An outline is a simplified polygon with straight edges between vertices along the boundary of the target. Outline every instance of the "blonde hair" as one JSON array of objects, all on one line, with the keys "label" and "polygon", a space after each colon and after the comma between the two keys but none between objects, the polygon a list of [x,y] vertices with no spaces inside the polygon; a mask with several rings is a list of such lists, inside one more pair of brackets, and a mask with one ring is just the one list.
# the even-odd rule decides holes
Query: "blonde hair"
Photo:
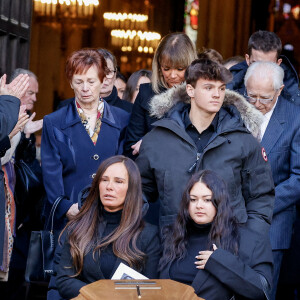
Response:
[{"label": "blonde hair", "polygon": [[184,33],[177,32],[166,35],[160,42],[154,56],[152,64],[152,88],[155,93],[160,93],[162,88],[168,88],[160,69],[162,61],[172,68],[187,68],[197,57],[195,46],[188,36]]}]

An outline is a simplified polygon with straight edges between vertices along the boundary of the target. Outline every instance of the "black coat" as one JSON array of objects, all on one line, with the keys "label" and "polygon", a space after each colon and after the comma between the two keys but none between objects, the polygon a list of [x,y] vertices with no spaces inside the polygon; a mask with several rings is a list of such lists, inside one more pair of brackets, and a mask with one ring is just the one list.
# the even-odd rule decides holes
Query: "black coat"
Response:
[{"label": "black coat", "polygon": [[[68,299],[78,296],[80,288],[88,284],[105,278],[99,265],[99,257],[95,254],[95,261],[93,258],[93,251],[90,251],[84,258],[84,266],[81,274],[75,278],[70,276],[76,274],[74,267],[72,267],[72,260],[70,252],[70,245],[66,241],[63,247],[59,264],[57,267],[56,285],[62,297]],[[158,262],[160,257],[161,247],[157,227],[151,224],[145,223],[145,226],[137,240],[137,247],[146,254],[146,261],[143,269],[138,271],[147,277],[153,279],[158,277]],[[111,276],[113,275],[121,262],[128,265],[124,260],[117,258],[112,271]],[[65,266],[69,266],[72,268],[65,268]]]},{"label": "black coat", "polygon": [[133,104],[125,100],[123,100],[119,98],[117,90],[115,86],[114,86],[112,91],[110,95],[106,97],[103,98],[107,103],[113,106],[118,107],[130,113],[131,113],[133,108]]},{"label": "black coat", "polygon": [[0,141],[0,157],[6,156],[5,155],[7,150],[10,149],[11,146],[9,137],[8,135],[6,136],[1,140]]},{"label": "black coat", "polygon": [[[187,182],[195,171],[207,169],[216,171],[226,182],[228,186],[232,207],[235,215],[240,223],[247,222],[249,226],[258,231],[268,231],[272,217],[274,201],[274,187],[271,170],[268,162],[264,160],[261,147],[258,142],[246,128],[236,107],[232,105],[228,106],[223,106],[219,112],[219,119],[216,131],[211,138],[203,153],[199,153],[194,142],[187,133],[182,118],[182,114],[187,104],[180,102],[170,110],[167,116],[154,124],[155,128],[145,136],[140,149],[140,153],[136,161],[142,176],[143,191],[149,202],[155,202],[159,196],[160,206],[159,217],[160,227],[173,223],[177,215],[183,191]],[[235,93],[231,97],[241,97]]]},{"label": "black coat", "polygon": [[150,116],[149,110],[150,110],[149,104],[151,99],[156,95],[152,88],[151,83],[141,84],[140,87],[139,92],[134,103],[132,112],[128,127],[127,128],[125,143],[124,148],[125,154],[130,157],[132,157],[132,151],[131,146],[140,140],[153,128],[152,124],[159,119]]},{"label": "black coat", "polygon": [[15,156],[15,165],[16,173],[18,172],[18,167],[21,161],[25,162],[37,179],[37,181],[34,185],[31,181],[27,190],[24,189],[24,181],[20,182],[21,178],[16,174],[15,194],[16,210],[16,225],[17,229],[22,223],[22,227],[26,227],[29,231],[42,229],[42,220],[41,216],[42,212],[43,200],[45,193],[42,176],[42,170],[39,162],[36,158],[36,139],[34,134],[31,134],[28,139],[22,131],[20,141],[16,149]]},{"label": "black coat", "polygon": [[[265,296],[260,276],[261,275],[266,279],[269,286],[272,282],[272,272],[273,266],[271,246],[267,235],[263,236],[246,228],[240,228],[240,236],[239,251],[237,256],[228,251],[219,248],[212,253],[205,266],[205,270],[199,270],[192,283],[192,287],[194,288],[197,295],[207,300],[229,300],[234,295],[236,299],[265,299]],[[160,278],[170,279],[170,269],[171,263],[169,263],[160,274]]]},{"label": "black coat", "polygon": [[[300,98],[299,81],[297,73],[293,66],[291,64],[287,57],[283,56],[279,56],[283,60],[280,65],[284,71],[284,88],[281,94],[283,97],[296,104],[300,106]],[[227,88],[235,91],[243,95],[245,91],[244,78],[248,68],[246,61],[237,64],[231,67],[230,70],[233,75],[233,80],[227,84]]]},{"label": "black coat", "polygon": [[[31,134],[29,138],[26,138],[25,134],[22,132],[20,141],[16,149],[15,156],[15,164],[14,164],[16,175],[16,180],[14,196],[16,207],[15,235],[12,255],[11,259],[10,268],[26,270],[26,261],[28,253],[31,231],[35,230],[39,230],[43,228],[42,212],[45,193],[42,176],[42,170],[40,164],[36,158],[35,135]],[[23,171],[21,171],[24,166],[23,161],[30,170],[27,174],[32,173],[36,180],[29,180],[29,185],[22,177]]]}]

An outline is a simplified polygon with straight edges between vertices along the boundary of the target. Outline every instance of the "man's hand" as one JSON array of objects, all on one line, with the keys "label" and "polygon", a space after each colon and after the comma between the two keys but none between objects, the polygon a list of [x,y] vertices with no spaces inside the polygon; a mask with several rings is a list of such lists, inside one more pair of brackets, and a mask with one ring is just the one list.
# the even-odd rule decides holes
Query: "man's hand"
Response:
[{"label": "man's hand", "polygon": [[6,79],[7,77],[5,73],[0,79],[0,95],[7,95],[14,96],[18,98],[22,98],[27,90],[29,85],[29,78],[28,74],[21,74],[16,77],[10,84],[6,84]]},{"label": "man's hand", "polygon": [[79,203],[76,203],[71,206],[66,214],[67,217],[69,221],[70,220],[79,213],[78,204]]},{"label": "man's hand", "polygon": [[26,105],[21,105],[20,107],[18,121],[14,128],[8,136],[10,140],[20,131],[22,131],[24,127],[28,121],[29,116],[26,112]]},{"label": "man's hand", "polygon": [[42,120],[33,121],[33,117],[34,118],[36,114],[34,111],[30,117],[24,128],[24,132],[26,136],[26,138],[29,138],[31,134],[39,130],[43,127],[43,120],[41,119]]}]

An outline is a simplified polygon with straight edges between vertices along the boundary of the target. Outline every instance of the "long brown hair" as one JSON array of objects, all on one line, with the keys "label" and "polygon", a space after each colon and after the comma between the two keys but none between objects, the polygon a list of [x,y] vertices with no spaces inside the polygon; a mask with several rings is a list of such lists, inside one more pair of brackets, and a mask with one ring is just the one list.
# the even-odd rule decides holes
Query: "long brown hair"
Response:
[{"label": "long brown hair", "polygon": [[[72,219],[69,222],[63,230],[67,230],[68,237],[68,241],[70,245],[70,252],[73,260],[73,264],[77,272],[74,276],[79,275],[83,268],[83,260],[85,255],[89,252],[93,250],[93,257],[97,250],[99,252],[110,244],[113,244],[113,251],[116,256],[124,260],[132,267],[139,269],[143,266],[144,253],[137,248],[137,239],[144,226],[142,218],[142,207],[143,203],[142,196],[141,179],[139,171],[136,165],[131,159],[121,155],[117,155],[104,160],[99,167],[88,195],[79,213]],[[109,166],[116,163],[123,163],[127,169],[128,175],[128,187],[121,218],[120,224],[112,233],[105,237],[99,239],[99,233],[98,231],[100,223],[103,222],[103,206],[100,200],[99,189],[99,184],[103,174]]]}]

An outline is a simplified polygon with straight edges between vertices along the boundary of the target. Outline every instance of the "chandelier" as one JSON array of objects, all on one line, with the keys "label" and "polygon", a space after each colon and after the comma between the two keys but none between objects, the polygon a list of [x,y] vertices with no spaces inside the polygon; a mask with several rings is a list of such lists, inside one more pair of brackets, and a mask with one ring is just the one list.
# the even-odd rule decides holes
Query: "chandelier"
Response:
[{"label": "chandelier", "polygon": [[67,18],[72,19],[88,19],[92,17],[94,13],[94,9],[99,5],[99,0],[34,0],[34,10],[38,17],[45,17],[50,20],[55,19]]},{"label": "chandelier", "polygon": [[133,30],[111,30],[112,41],[111,39],[112,45],[120,47],[123,52],[129,51],[136,50],[140,52],[148,53],[152,54],[157,47],[160,39],[161,39],[161,34],[154,32],[145,32]]},{"label": "chandelier", "polygon": [[148,15],[131,13],[125,13],[107,12],[103,14],[104,22],[105,27],[112,29],[110,34],[111,34],[111,45],[121,49],[121,51],[126,52],[136,51],[141,52],[152,54],[156,49],[161,38],[160,33],[147,31],[148,27]]},{"label": "chandelier", "polygon": [[107,12],[103,14],[104,20],[104,26],[110,28],[130,29],[141,30],[145,30],[147,29],[147,25],[148,17],[147,15],[131,13],[127,14],[128,13],[117,13]]}]

